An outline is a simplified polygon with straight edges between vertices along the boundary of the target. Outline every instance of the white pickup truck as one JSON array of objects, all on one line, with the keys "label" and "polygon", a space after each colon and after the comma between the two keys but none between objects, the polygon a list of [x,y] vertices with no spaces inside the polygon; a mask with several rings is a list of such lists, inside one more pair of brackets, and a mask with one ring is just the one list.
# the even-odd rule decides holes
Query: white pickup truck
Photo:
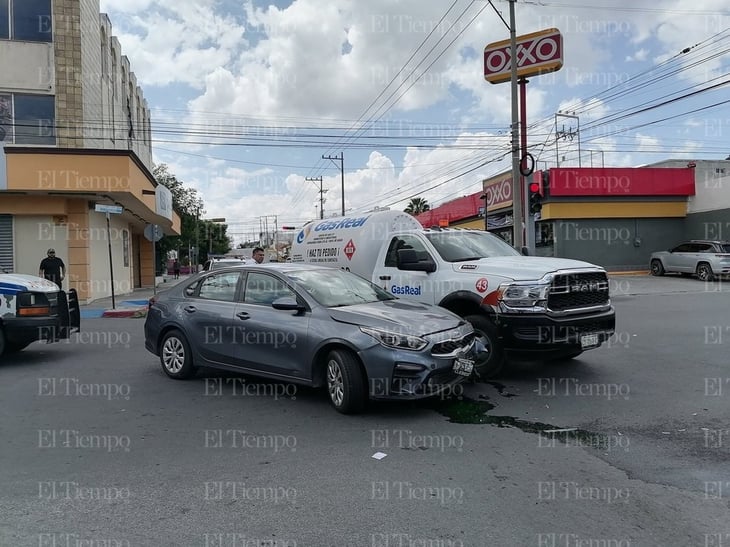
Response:
[{"label": "white pickup truck", "polygon": [[370,280],[398,297],[436,304],[458,314],[474,326],[482,349],[476,364],[477,375],[490,378],[501,371],[507,358],[530,360],[568,359],[578,356],[585,350],[598,347],[615,332],[615,313],[610,301],[608,276],[603,268],[578,260],[524,256],[498,237],[483,231],[451,229],[423,229],[415,218],[399,211],[380,211],[353,217],[333,218],[310,222],[298,233],[291,251],[292,262],[303,262],[346,269]]},{"label": "white pickup truck", "polygon": [[70,333],[80,330],[80,310],[76,291],[72,288],[67,293],[60,290],[55,283],[33,275],[5,273],[0,273],[0,359],[4,355],[22,350],[34,341],[45,340],[49,343],[69,338]]}]

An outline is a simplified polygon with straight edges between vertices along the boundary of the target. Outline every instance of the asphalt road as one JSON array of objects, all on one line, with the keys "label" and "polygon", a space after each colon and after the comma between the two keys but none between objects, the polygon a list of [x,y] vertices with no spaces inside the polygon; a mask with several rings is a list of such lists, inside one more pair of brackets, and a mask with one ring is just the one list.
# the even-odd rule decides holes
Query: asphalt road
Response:
[{"label": "asphalt road", "polygon": [[84,320],[82,334],[70,343],[36,344],[0,364],[0,545],[54,547],[157,545],[242,546],[393,546],[532,545],[538,547],[678,546],[719,547],[730,545],[730,343],[729,288],[690,279],[613,278],[619,330],[609,345],[562,364],[517,363],[498,382],[466,385],[461,400],[373,405],[364,416],[341,416],[331,409],[322,392],[207,371],[190,381],[172,381],[163,374],[155,357],[143,349],[142,319]]}]

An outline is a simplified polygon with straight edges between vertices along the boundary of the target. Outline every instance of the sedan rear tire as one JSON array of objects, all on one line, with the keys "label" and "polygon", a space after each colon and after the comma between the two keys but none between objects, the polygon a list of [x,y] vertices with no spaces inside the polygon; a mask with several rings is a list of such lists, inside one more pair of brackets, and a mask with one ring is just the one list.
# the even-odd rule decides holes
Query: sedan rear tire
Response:
[{"label": "sedan rear tire", "polygon": [[328,354],[326,364],[326,374],[327,388],[331,403],[338,412],[345,414],[354,414],[362,411],[365,405],[367,396],[365,379],[357,359],[351,352],[344,350],[333,350]]},{"label": "sedan rear tire", "polygon": [[195,373],[190,347],[185,337],[181,331],[177,330],[171,330],[165,334],[160,345],[160,359],[163,370],[168,376],[174,379],[186,379],[192,377]]}]

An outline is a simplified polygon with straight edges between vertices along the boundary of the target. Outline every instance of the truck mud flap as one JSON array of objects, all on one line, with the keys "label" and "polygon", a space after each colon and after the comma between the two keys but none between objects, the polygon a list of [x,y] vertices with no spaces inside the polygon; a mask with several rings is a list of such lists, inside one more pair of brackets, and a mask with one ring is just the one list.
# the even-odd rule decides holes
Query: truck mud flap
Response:
[{"label": "truck mud flap", "polygon": [[80,330],[80,309],[76,290],[72,288],[68,292],[60,291],[58,295],[58,314],[60,321],[60,325],[58,338],[67,339],[72,332],[76,332]]},{"label": "truck mud flap", "polygon": [[76,332],[80,330],[80,308],[76,289],[70,288],[67,295],[69,315],[69,326],[72,332]]}]

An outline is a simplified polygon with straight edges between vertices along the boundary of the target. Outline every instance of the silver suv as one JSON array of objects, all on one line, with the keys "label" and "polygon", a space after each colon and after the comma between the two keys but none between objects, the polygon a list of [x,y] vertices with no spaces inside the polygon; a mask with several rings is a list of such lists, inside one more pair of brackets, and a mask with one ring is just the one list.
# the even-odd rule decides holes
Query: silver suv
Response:
[{"label": "silver suv", "polygon": [[658,276],[668,273],[695,274],[701,281],[711,281],[717,276],[730,275],[730,242],[703,240],[693,240],[681,244],[669,250],[652,253],[650,263],[651,275]]}]

